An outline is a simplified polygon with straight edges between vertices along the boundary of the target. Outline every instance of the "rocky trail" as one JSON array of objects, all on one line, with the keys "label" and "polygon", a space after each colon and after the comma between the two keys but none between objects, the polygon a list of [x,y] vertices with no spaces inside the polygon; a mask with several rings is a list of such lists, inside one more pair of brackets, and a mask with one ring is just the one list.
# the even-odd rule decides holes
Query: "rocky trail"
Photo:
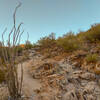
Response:
[{"label": "rocky trail", "polygon": [[[31,61],[25,61],[27,62],[23,62],[22,67],[23,65],[23,90],[25,97],[27,97],[32,98],[34,95],[34,91],[38,89],[40,89],[41,85],[40,81],[36,79],[32,79],[34,78],[29,74],[29,65],[30,67],[29,62]],[[21,74],[21,64],[19,64],[18,69],[18,75],[22,75]],[[19,77],[20,77],[21,76],[19,76]]]},{"label": "rocky trail", "polygon": [[[30,59],[24,62],[23,63],[23,91],[22,89],[24,100],[100,100],[100,75],[97,75],[91,72],[89,72],[78,67],[73,65],[73,63],[69,61],[67,61],[67,58],[64,58],[60,60],[59,61],[52,58],[46,58],[42,55],[38,54],[40,53],[33,52],[33,49],[32,51],[29,55],[29,57]],[[19,64],[18,66],[18,70],[19,80],[21,76],[21,64]]]},{"label": "rocky trail", "polygon": [[[31,79],[34,80],[33,84],[36,85],[34,84],[35,80],[33,79],[40,80],[41,80],[41,83],[39,83],[39,87],[40,85],[41,87],[39,90],[38,86],[36,86],[38,90],[36,97],[32,100],[100,100],[100,76],[77,67],[78,66],[75,66],[64,58],[59,61],[54,60],[53,58],[51,59],[48,58],[44,59],[43,55],[37,54],[35,56],[31,56],[31,60],[29,65],[31,65],[31,70],[30,68],[29,72],[33,78]],[[32,85],[31,83],[32,87],[35,87]],[[36,82],[37,84],[37,81]]]}]

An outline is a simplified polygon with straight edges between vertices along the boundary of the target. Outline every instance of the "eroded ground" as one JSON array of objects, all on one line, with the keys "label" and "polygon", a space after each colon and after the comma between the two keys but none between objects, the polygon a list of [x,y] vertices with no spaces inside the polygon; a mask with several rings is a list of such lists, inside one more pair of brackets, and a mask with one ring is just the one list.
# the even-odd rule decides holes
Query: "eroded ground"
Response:
[{"label": "eroded ground", "polygon": [[33,79],[37,79],[40,80],[42,87],[40,89],[36,89],[35,91],[36,95],[34,96],[35,100],[100,100],[100,75],[96,75],[95,73],[89,72],[83,69],[76,66],[69,61],[68,62],[67,57],[62,59],[58,60],[51,58],[46,58],[45,60],[45,56],[41,55],[38,52],[37,55],[36,55],[32,57],[29,65],[32,65],[28,68],[30,68],[30,73],[33,77]]},{"label": "eroded ground", "polygon": [[[23,72],[24,77],[23,82],[23,98],[25,98],[25,100],[100,100],[100,75],[94,74],[96,73],[89,72],[83,68],[77,67],[77,64],[74,64],[68,60],[67,56],[60,59],[59,60],[54,58],[48,58],[38,52],[35,51],[33,52],[34,51],[30,52],[29,57],[30,59],[24,62],[23,63]],[[6,92],[6,88],[1,87],[0,90],[1,95],[5,94],[6,96],[5,90]],[[19,64],[18,69],[19,79],[21,74],[20,71],[21,65]]]}]

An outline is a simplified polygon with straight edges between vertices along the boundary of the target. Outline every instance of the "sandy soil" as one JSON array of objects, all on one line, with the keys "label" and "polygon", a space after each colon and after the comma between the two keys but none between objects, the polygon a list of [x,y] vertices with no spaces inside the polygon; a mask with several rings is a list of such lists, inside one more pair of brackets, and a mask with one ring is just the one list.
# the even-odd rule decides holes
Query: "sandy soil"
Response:
[{"label": "sandy soil", "polygon": [[[36,79],[32,79],[34,78],[29,74],[28,70],[29,70],[28,66],[29,68],[29,61],[26,61],[28,62],[24,62],[22,65],[23,65],[23,77],[24,75],[23,80],[23,91],[25,95],[26,96],[30,97],[34,95],[34,90],[40,89],[41,85],[40,81]],[[21,64],[19,64],[18,67],[18,73],[20,79],[21,74]]]}]

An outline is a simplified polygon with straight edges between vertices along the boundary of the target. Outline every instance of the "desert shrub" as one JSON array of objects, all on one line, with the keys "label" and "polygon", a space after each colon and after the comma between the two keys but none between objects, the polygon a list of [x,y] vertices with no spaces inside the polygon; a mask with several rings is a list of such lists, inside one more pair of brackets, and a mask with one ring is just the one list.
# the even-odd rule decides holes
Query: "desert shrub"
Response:
[{"label": "desert shrub", "polygon": [[25,48],[25,49],[29,49],[33,48],[33,46],[30,41],[26,41]]},{"label": "desert shrub", "polygon": [[71,32],[68,33],[62,37],[57,39],[57,44],[61,46],[64,50],[68,52],[76,50],[80,48],[80,42],[76,36],[77,35],[75,35]]},{"label": "desert shrub", "polygon": [[52,33],[48,36],[46,36],[42,38],[39,39],[41,40],[38,40],[37,44],[43,48],[47,48],[53,46],[55,43],[55,35],[56,34]]},{"label": "desert shrub", "polygon": [[99,56],[96,54],[91,54],[87,55],[85,59],[87,63],[92,63],[93,62],[94,63],[98,61]]},{"label": "desert shrub", "polygon": [[18,55],[21,55],[23,50],[24,50],[24,48],[20,46],[16,46],[15,51],[15,53],[16,51]]},{"label": "desert shrub", "polygon": [[4,81],[5,81],[5,75],[4,70],[3,72],[0,68],[0,83]]},{"label": "desert shrub", "polygon": [[33,43],[33,48],[37,48],[38,47],[37,43]]},{"label": "desert shrub", "polygon": [[76,35],[78,39],[78,40],[82,42],[83,43],[85,38],[84,35],[85,32],[81,31]]},{"label": "desert shrub", "polygon": [[22,53],[23,49],[22,47],[18,46],[17,49],[18,54]]},{"label": "desert shrub", "polygon": [[4,58],[7,60],[9,60],[10,55],[9,52],[9,48],[7,47],[0,47],[0,60],[1,58],[3,62],[4,60],[3,54],[2,51],[3,50],[7,51],[6,52],[7,57],[8,55],[8,59]]},{"label": "desert shrub", "polygon": [[85,41],[90,42],[95,42],[100,41],[100,24],[94,24],[96,25],[92,25],[90,29],[88,31],[84,32],[84,33],[83,37]]}]

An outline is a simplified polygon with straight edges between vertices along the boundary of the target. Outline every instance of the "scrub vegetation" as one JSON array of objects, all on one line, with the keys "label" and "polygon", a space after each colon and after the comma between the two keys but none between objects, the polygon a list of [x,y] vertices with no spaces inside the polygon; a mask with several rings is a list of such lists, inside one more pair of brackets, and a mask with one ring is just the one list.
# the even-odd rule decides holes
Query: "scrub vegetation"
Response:
[{"label": "scrub vegetation", "polygon": [[[47,57],[52,57],[60,55],[64,56],[62,55],[64,55],[68,57],[75,55],[74,56],[80,55],[78,56],[80,57],[76,57],[76,60],[73,60],[73,62],[77,60],[78,61],[79,61],[77,66],[83,66],[86,62],[89,66],[90,63],[95,63],[95,64],[99,63],[100,57],[100,24],[96,24],[92,25],[90,29],[86,31],[80,31],[79,33],[75,34],[73,32],[69,32],[65,34],[61,37],[55,38],[55,34],[54,33],[49,35],[49,36],[44,37],[39,40],[38,41],[35,45],[35,46],[39,48],[38,50],[43,54],[47,54]],[[80,56],[83,55],[82,57]]]},{"label": "scrub vegetation", "polygon": [[[69,32],[60,37],[56,38],[55,33],[51,33],[50,35],[40,38],[41,39],[36,42],[38,43],[33,44],[27,39],[26,43],[24,44],[20,44],[21,38],[22,35],[24,31],[21,31],[21,27],[23,23],[19,23],[18,27],[16,24],[16,14],[17,10],[21,5],[20,3],[15,9],[13,16],[13,26],[10,33],[8,35],[8,39],[6,45],[5,44],[4,36],[7,30],[6,28],[2,34],[2,40],[0,43],[0,84],[4,82],[7,86],[9,96],[9,100],[20,100],[22,96],[23,75],[23,68],[22,61],[16,63],[16,60],[21,58],[18,57],[23,56],[29,58],[30,54],[32,56],[30,59],[33,57],[32,53],[29,54],[28,52],[32,51],[37,52],[35,55],[40,53],[40,55],[35,59],[38,59],[41,55],[41,54],[45,57],[41,60],[47,59],[45,58],[52,59],[58,61],[62,59],[62,58],[67,60],[65,61],[70,61],[67,63],[72,63],[74,67],[75,66],[82,69],[85,69],[90,72],[100,75],[100,24],[96,24],[92,25],[90,29],[86,31],[80,31],[80,32],[76,34],[73,32]],[[40,74],[40,77],[45,77],[45,74],[50,75],[56,73],[58,70],[58,68],[57,70],[54,63],[54,65],[50,63],[51,64],[46,63],[40,68],[39,69],[39,70],[43,69],[42,70]],[[18,64],[22,65],[21,66],[21,71],[20,79],[19,81],[18,74]],[[52,68],[51,72],[48,71]],[[44,73],[43,76],[41,73]],[[58,71],[60,72],[60,71],[62,68]],[[35,72],[32,74],[35,76],[34,74]],[[29,39],[29,34],[28,37]],[[41,71],[36,71],[39,72]]]}]

